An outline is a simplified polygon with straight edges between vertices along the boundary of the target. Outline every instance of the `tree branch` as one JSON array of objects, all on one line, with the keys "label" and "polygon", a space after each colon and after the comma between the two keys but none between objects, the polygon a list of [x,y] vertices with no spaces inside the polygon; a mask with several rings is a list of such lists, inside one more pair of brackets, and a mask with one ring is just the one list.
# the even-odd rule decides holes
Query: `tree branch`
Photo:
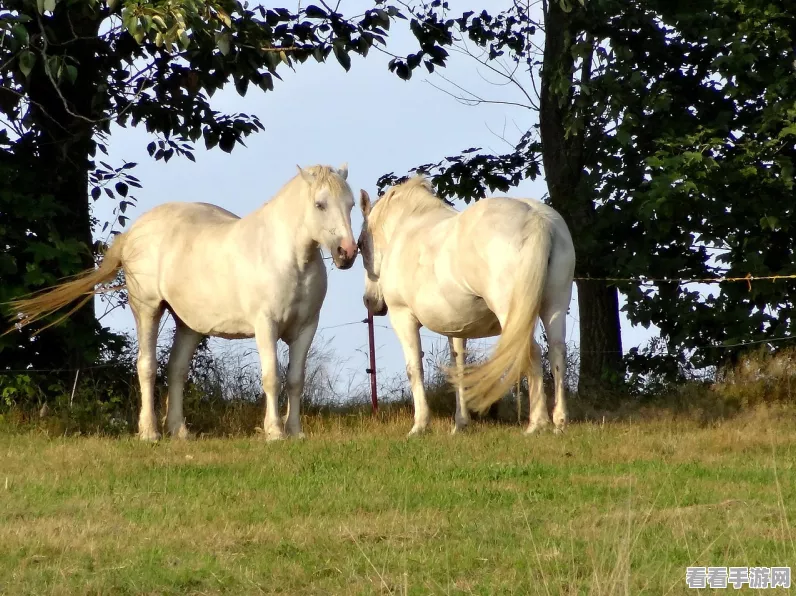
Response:
[{"label": "tree branch", "polygon": [[532,105],[528,105],[517,102],[485,99],[462,87],[444,76],[440,74],[441,78],[461,91],[471,97],[460,96],[448,91],[428,80],[426,82],[437,89],[459,101],[465,105],[474,106],[482,104],[509,105],[531,110],[536,108]]}]

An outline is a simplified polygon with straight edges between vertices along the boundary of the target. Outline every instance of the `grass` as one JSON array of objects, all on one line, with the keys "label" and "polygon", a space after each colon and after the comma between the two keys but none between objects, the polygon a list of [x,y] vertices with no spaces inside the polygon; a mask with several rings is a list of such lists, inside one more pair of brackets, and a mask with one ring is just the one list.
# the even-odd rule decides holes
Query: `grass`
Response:
[{"label": "grass", "polygon": [[403,438],[411,425],[408,415],[307,417],[308,440],[269,444],[254,436],[145,445],[131,438],[51,437],[36,432],[0,433],[0,594],[692,594],[683,581],[686,566],[796,566],[796,539],[791,524],[796,517],[796,408],[760,408],[729,420],[707,424],[664,417],[600,424],[574,423],[564,436],[524,437],[520,427],[478,423],[464,436],[449,436],[449,421],[436,419],[432,433],[415,441]]}]

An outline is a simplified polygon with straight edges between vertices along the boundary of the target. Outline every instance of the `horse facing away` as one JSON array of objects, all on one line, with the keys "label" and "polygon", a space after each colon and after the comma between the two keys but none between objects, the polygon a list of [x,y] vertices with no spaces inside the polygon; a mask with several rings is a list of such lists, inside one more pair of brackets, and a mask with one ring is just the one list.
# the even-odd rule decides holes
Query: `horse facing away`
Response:
[{"label": "horse facing away", "polygon": [[[570,302],[576,255],[569,230],[558,212],[539,201],[498,197],[484,199],[460,213],[434,195],[429,181],[419,176],[392,188],[372,205],[368,194],[362,190],[360,205],[365,219],[358,243],[366,271],[364,301],[370,313],[389,316],[403,349],[414,401],[415,417],[411,435],[425,431],[430,417],[423,386],[422,355],[419,332],[421,326],[448,337],[453,368],[448,374],[457,391],[454,433],[463,430],[469,422],[468,407],[482,412],[502,396],[524,374],[529,382],[530,421],[526,433],[532,433],[550,424],[542,383],[541,352],[533,334],[540,316],[547,333],[555,385],[555,404],[553,415],[556,433],[563,430],[567,417],[564,394],[566,313]],[[465,366],[466,339],[495,336],[501,334],[491,359],[479,366]]]},{"label": "horse facing away", "polygon": [[[151,442],[160,438],[155,419],[154,394],[158,324],[165,310],[170,310],[176,323],[176,333],[168,364],[167,428],[172,437],[189,438],[182,409],[183,388],[194,352],[204,335],[233,339],[255,337],[261,364],[266,407],[263,429],[270,440],[302,435],[298,405],[303,390],[306,358],[315,333],[327,287],[327,274],[319,247],[328,248],[338,269],[350,269],[357,255],[350,218],[355,199],[346,181],[348,170],[345,165],[338,169],[323,165],[301,169],[268,203],[242,219],[210,203],[165,203],[143,214],[128,231],[116,237],[97,269],[85,271],[75,279],[28,298],[10,303],[23,325],[38,320],[82,297],[81,305],[92,299],[98,285],[114,279],[121,267],[124,271],[130,306],[136,322],[139,347],[137,366],[142,396],[138,437]],[[287,374],[288,410],[284,426],[278,414],[277,342],[280,338],[289,345],[289,362]]]}]

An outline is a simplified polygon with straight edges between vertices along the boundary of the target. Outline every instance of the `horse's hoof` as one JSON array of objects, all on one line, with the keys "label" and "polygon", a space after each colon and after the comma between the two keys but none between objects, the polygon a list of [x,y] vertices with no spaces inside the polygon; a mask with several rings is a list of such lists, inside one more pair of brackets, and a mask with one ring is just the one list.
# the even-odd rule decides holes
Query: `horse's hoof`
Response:
[{"label": "horse's hoof", "polygon": [[563,425],[561,426],[555,426],[553,433],[556,435],[563,435],[564,433],[564,427]]},{"label": "horse's hoof", "polygon": [[271,430],[266,433],[266,440],[269,442],[281,441],[287,438],[286,434],[280,430]]},{"label": "horse's hoof", "polygon": [[284,427],[284,431],[288,438],[303,439],[305,438],[305,435],[300,424],[298,423],[288,424],[286,423]]},{"label": "horse's hoof", "polygon": [[534,435],[541,434],[547,428],[548,424],[546,423],[541,423],[537,422],[535,423],[531,423],[524,432],[525,435]]},{"label": "horse's hoof", "polygon": [[140,431],[138,435],[139,439],[144,442],[148,442],[152,443],[160,441],[161,436],[159,432],[155,430],[147,430],[145,431]]},{"label": "horse's hoof", "polygon": [[407,435],[407,439],[425,434],[428,430],[428,427],[424,426],[419,426],[415,425]]},{"label": "horse's hoof", "polygon": [[468,424],[455,424],[451,432],[452,435],[465,433],[464,432],[468,429]]},{"label": "horse's hoof", "polygon": [[189,431],[183,423],[176,431],[171,431],[170,433],[173,438],[181,440],[189,440],[194,439],[195,435]]}]

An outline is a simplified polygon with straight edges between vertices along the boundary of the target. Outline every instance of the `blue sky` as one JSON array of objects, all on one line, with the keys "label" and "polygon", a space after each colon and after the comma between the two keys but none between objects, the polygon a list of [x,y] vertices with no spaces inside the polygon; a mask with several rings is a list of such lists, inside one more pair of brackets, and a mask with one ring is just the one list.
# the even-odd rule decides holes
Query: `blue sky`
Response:
[{"label": "blue sky", "polygon": [[[415,165],[436,161],[472,146],[503,153],[510,148],[498,135],[514,141],[537,120],[534,111],[503,105],[465,106],[429,84],[445,85],[445,81],[421,69],[406,83],[387,70],[389,56],[373,50],[366,59],[354,57],[348,74],[332,57],[327,64],[308,63],[297,66],[295,73],[283,66],[274,92],[263,93],[254,88],[242,99],[232,86],[212,97],[212,106],[219,111],[257,114],[266,130],[246,139],[247,147],[238,147],[230,154],[197,146],[195,163],[174,157],[168,164],[152,160],[145,151],[151,137],[142,129],[113,129],[109,148],[111,165],[118,166],[125,160],[139,163],[133,172],[145,187],[137,191],[138,206],[127,213],[133,220],[156,205],[170,201],[201,201],[216,204],[243,217],[268,200],[296,171],[296,165],[349,163],[349,182],[356,196],[363,187],[375,198],[377,178],[388,172],[402,174]],[[343,379],[353,375],[353,386],[365,385],[367,361],[367,327],[363,324],[346,325],[367,316],[362,301],[363,271],[360,257],[355,264],[349,271],[338,271],[329,264],[329,286],[315,342],[328,342],[338,360]],[[512,87],[494,85],[495,78],[468,57],[453,55],[444,76],[486,98],[519,99]],[[377,370],[382,379],[404,374],[404,361],[400,346],[386,318],[376,318]],[[543,175],[508,192],[508,196],[541,198],[547,191]],[[398,55],[413,45],[404,25],[398,23],[390,37],[390,50]],[[631,327],[624,316],[622,320],[625,349],[644,343],[651,331]],[[134,330],[130,310],[116,310],[102,320],[115,330]],[[213,340],[214,349],[252,350],[254,340]],[[372,4],[364,0],[341,0],[340,9],[344,14],[357,14]],[[578,343],[577,307],[573,299],[567,330],[568,342]],[[95,206],[95,214],[103,221],[111,217],[112,202],[103,198]],[[454,0],[450,2],[453,13],[480,8],[477,2]],[[428,354],[433,344],[444,345],[439,337],[424,329],[423,346]],[[351,218],[356,235],[363,220],[356,206]],[[493,1],[490,8],[497,10],[509,2]],[[481,341],[481,350],[492,343]],[[164,331],[161,343],[169,337]]]}]

